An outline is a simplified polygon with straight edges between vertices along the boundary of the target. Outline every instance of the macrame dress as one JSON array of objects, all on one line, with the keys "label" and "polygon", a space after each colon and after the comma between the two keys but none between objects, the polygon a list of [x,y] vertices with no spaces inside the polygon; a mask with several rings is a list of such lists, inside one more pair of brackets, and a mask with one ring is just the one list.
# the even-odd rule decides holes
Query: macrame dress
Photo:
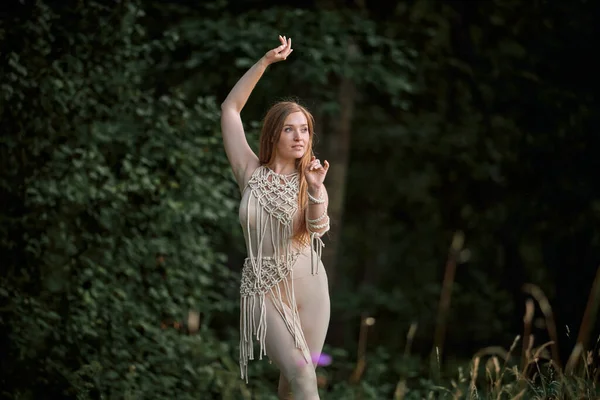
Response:
[{"label": "macrame dress", "polygon": [[[260,360],[266,353],[265,339],[267,330],[265,301],[270,297],[274,305],[294,339],[296,347],[302,352],[307,362],[312,362],[303,332],[295,328],[300,322],[293,287],[293,267],[300,253],[309,249],[300,247],[291,240],[293,233],[293,223],[298,211],[299,178],[297,173],[286,175],[277,174],[265,166],[260,166],[253,173],[242,193],[239,214],[248,253],[243,265],[240,290],[240,367],[242,379],[248,380],[247,369],[249,360],[254,360],[254,339],[258,342]],[[310,246],[311,274],[317,274],[323,245],[320,237],[324,232],[318,233],[311,233]],[[285,312],[284,302],[290,307],[291,313]]]}]

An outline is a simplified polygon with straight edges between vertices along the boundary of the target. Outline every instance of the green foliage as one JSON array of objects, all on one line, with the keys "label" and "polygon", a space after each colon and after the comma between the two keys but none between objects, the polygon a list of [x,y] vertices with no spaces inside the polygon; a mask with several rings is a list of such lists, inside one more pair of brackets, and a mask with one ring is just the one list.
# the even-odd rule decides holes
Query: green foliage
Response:
[{"label": "green foliage", "polygon": [[294,52],[284,67],[273,66],[254,92],[246,108],[254,119],[260,119],[266,107],[279,97],[299,97],[301,101],[311,102],[317,113],[335,113],[339,107],[336,91],[330,89],[333,83],[343,77],[348,77],[367,90],[376,90],[386,94],[394,105],[406,107],[405,93],[412,91],[410,76],[414,73],[414,60],[416,53],[398,38],[389,38],[376,22],[357,13],[341,9],[336,11],[302,9],[283,6],[251,11],[236,15],[225,13],[214,19],[207,18],[204,10],[195,13],[187,7],[178,11],[166,6],[156,5],[157,9],[149,12],[157,18],[167,11],[173,22],[166,33],[177,38],[176,49],[159,65],[158,74],[167,77],[169,86],[183,86],[187,92],[198,94],[213,94],[218,91],[224,96],[237,79],[269,49],[278,45],[277,38],[279,34],[292,38]]},{"label": "green foliage", "polygon": [[[235,312],[236,278],[224,267],[225,255],[214,250],[235,220],[235,190],[221,146],[218,132],[219,110],[212,98],[200,98],[191,103],[177,91],[157,97],[143,85],[144,76],[152,65],[152,52],[163,51],[170,45],[169,38],[149,42],[139,21],[144,11],[133,1],[109,9],[96,2],[74,10],[49,6],[41,2],[33,8],[33,16],[8,30],[7,42],[27,37],[23,48],[7,54],[8,66],[2,71],[4,100],[3,118],[10,133],[2,142],[3,186],[8,192],[9,224],[3,224],[2,245],[7,260],[1,286],[3,339],[9,363],[2,368],[3,397],[38,398],[52,395],[61,398],[127,398],[169,397],[174,393],[208,392],[239,376],[236,369],[225,369],[222,360],[236,352],[227,343],[219,343],[207,326],[214,314]],[[200,311],[201,328],[197,334],[185,334],[189,311]],[[96,36],[90,26],[113,27]]]},{"label": "green foliage", "polygon": [[[470,379],[471,363],[456,374],[455,367],[480,346],[510,342],[522,323],[517,306],[523,281],[539,282],[564,310],[572,311],[571,298],[582,291],[562,284],[576,274],[558,265],[589,265],[600,243],[597,230],[599,193],[594,182],[596,137],[588,135],[598,123],[593,93],[584,78],[569,80],[558,62],[572,43],[586,44],[590,21],[583,1],[570,6],[487,2],[417,2],[395,4],[393,12],[381,13],[368,9],[383,6],[369,3],[356,9],[267,7],[240,13],[226,11],[236,1],[212,1],[182,6],[180,2],[22,2],[11,19],[2,20],[1,87],[0,185],[4,199],[0,220],[2,271],[0,287],[1,398],[175,398],[274,399],[278,372],[266,362],[253,363],[248,387],[239,378],[237,362],[237,273],[243,245],[237,223],[238,190],[231,178],[219,136],[219,102],[243,72],[284,34],[293,38],[295,51],[284,67],[274,65],[255,90],[244,114],[252,147],[256,145],[256,122],[276,98],[298,96],[319,116],[335,116],[340,107],[338,83],[346,77],[357,87],[346,204],[339,255],[343,277],[332,292],[333,312],[342,319],[340,347],[327,347],[335,362],[318,372],[327,382],[321,391],[325,399],[386,399],[406,385],[405,399],[440,398],[491,398],[513,398],[523,391],[527,399],[577,394],[593,398],[595,388],[584,370],[579,377],[564,378],[541,366],[536,376],[523,376],[511,360],[498,388],[485,372],[492,364],[480,365],[475,388]],[[446,359],[441,360],[441,380],[427,366],[448,242],[456,229],[465,230],[471,257],[458,268],[448,323]],[[366,313],[377,319],[369,334],[365,371],[358,383],[349,383],[359,352],[354,351],[360,318]],[[414,355],[401,355],[410,340],[403,335],[415,322]],[[195,311],[200,313],[200,330],[193,328]],[[588,22],[561,27],[564,20]],[[463,350],[467,336],[471,349]]]}]

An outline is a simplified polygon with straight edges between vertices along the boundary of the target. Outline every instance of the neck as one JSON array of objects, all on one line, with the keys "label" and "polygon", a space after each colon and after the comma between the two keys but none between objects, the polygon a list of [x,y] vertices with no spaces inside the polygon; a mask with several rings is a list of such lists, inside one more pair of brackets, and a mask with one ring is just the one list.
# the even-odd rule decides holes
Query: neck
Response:
[{"label": "neck", "polygon": [[282,160],[276,158],[273,162],[267,165],[272,171],[278,174],[284,175],[288,175],[297,172],[296,165],[296,159],[288,160]]}]

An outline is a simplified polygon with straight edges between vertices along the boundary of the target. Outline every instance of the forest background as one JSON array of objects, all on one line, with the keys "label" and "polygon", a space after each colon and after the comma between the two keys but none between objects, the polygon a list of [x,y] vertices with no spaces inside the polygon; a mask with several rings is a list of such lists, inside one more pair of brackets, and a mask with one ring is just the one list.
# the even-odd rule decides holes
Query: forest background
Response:
[{"label": "forest background", "polygon": [[324,255],[332,297],[332,319],[325,350],[333,362],[318,369],[323,399],[532,398],[575,395],[591,399],[597,396],[600,280],[596,276],[600,261],[599,108],[596,52],[598,1],[416,0],[382,2],[327,0],[313,1],[229,0],[189,1],[10,0],[2,3],[0,33],[1,134],[0,145],[0,267],[0,399],[269,399],[274,397],[278,373],[268,362],[251,363],[249,385],[240,380],[237,362],[240,269],[246,253],[237,214],[239,195],[225,157],[219,126],[219,105],[238,78],[284,35],[292,38],[295,51],[286,62],[270,66],[242,114],[251,145],[256,149],[260,120],[271,103],[295,97],[315,114],[317,125],[316,155],[332,164],[327,178],[332,224]]}]

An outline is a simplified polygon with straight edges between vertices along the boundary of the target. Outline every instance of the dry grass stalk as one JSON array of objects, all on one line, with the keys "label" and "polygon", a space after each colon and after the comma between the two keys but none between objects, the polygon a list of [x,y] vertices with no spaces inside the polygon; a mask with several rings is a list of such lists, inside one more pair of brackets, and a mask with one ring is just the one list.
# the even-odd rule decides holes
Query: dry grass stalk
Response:
[{"label": "dry grass stalk", "polygon": [[547,330],[551,340],[553,342],[552,347],[552,358],[556,367],[560,369],[562,364],[560,358],[558,347],[558,338],[556,326],[554,320],[552,309],[548,300],[544,293],[538,286],[531,284],[525,284],[523,288],[524,292],[531,294],[536,299],[545,318]]},{"label": "dry grass stalk", "polygon": [[405,360],[410,354],[410,350],[411,352],[412,345],[416,332],[418,324],[416,322],[412,322],[406,337],[407,340],[405,348],[404,354]]},{"label": "dry grass stalk", "polygon": [[[510,347],[508,353],[503,349],[499,347],[491,347],[485,348],[481,350],[475,354],[483,354],[485,352],[491,353],[493,351],[500,355],[504,358],[504,362],[502,366],[500,375],[497,380],[496,386],[501,388],[501,383],[504,377],[505,373],[507,369],[507,364],[510,359],[512,353],[516,347],[521,337],[518,334],[513,341]],[[498,397],[500,397],[500,391]]]},{"label": "dry grass stalk", "polygon": [[497,392],[500,390],[501,386],[501,368],[498,359],[498,357],[494,356],[492,356],[491,361],[492,367],[493,365],[495,379],[491,379],[491,387],[492,393]]},{"label": "dry grass stalk", "polygon": [[375,319],[371,317],[367,317],[363,316],[361,320],[360,333],[359,332],[358,352],[357,363],[353,372],[350,378],[350,382],[354,384],[358,383],[360,380],[364,371],[366,364],[366,351],[367,339],[368,327],[374,325]]},{"label": "dry grass stalk", "polygon": [[571,375],[573,372],[580,358],[580,354],[584,351],[587,346],[591,332],[591,330],[596,320],[600,305],[600,267],[598,267],[592,287],[578,334],[577,343],[567,362],[566,369],[567,375]]},{"label": "dry grass stalk", "polygon": [[527,380],[527,378],[528,368],[531,362],[532,358],[531,356],[533,347],[535,340],[535,336],[530,334],[528,338],[528,342],[526,346],[525,344],[525,340],[524,339],[523,344],[525,359],[525,364],[521,366],[521,379],[526,380]]},{"label": "dry grass stalk", "polygon": [[506,351],[506,350],[499,346],[488,346],[490,347],[486,347],[479,350],[474,354],[473,358],[478,357],[482,357],[488,355],[496,355],[504,359],[505,360],[507,360],[509,356],[509,352]]},{"label": "dry grass stalk", "polygon": [[469,396],[471,399],[475,399],[477,394],[476,381],[478,376],[478,372],[480,361],[480,357],[475,356],[473,360],[473,365],[470,372],[471,374],[471,379],[469,387]]},{"label": "dry grass stalk", "polygon": [[533,300],[527,299],[526,303],[526,307],[525,314],[523,320],[524,324],[523,345],[522,355],[521,360],[521,371],[525,371],[524,370],[529,361],[529,356],[527,347],[529,343],[532,329],[532,323],[534,315],[534,310],[535,308]]},{"label": "dry grass stalk", "polygon": [[543,353],[545,349],[549,346],[552,346],[554,343],[552,341],[548,341],[550,342],[545,343],[541,346],[537,348],[535,352],[531,361],[535,362],[536,361],[543,358],[552,360],[551,359],[550,357],[544,357],[542,353]]},{"label": "dry grass stalk", "polygon": [[490,391],[491,393],[494,389],[494,385],[495,381],[494,376],[495,369],[494,366],[494,362],[495,356],[490,357],[485,364],[485,369],[486,377],[489,383],[490,387]]},{"label": "dry grass stalk", "polygon": [[525,394],[526,390],[527,389],[525,389],[521,390],[513,399],[510,400],[518,400],[522,399]]},{"label": "dry grass stalk", "polygon": [[[412,346],[413,341],[415,336],[418,324],[416,322],[412,322],[407,334],[406,339],[407,339],[403,356],[405,360],[409,357]],[[394,395],[394,400],[399,400],[403,399],[408,389],[407,390],[406,380],[401,378],[397,383]]]},{"label": "dry grass stalk", "polygon": [[446,330],[447,318],[450,306],[452,290],[457,266],[464,243],[464,236],[463,232],[459,231],[454,234],[449,251],[445,269],[445,274],[443,280],[440,298],[437,318],[434,336],[434,349],[437,349],[438,357],[441,357],[443,353],[443,348]]}]

